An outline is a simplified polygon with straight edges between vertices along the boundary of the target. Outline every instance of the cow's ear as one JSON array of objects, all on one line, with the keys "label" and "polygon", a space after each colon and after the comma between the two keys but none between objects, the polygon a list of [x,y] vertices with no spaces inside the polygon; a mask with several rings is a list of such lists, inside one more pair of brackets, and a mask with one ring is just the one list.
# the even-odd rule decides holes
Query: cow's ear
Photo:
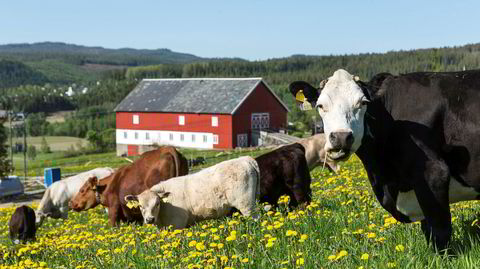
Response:
[{"label": "cow's ear", "polygon": [[95,186],[97,185],[98,181],[97,177],[96,176],[93,176],[89,177],[87,181],[88,181],[90,185]]},{"label": "cow's ear", "polygon": [[308,83],[303,81],[294,81],[289,86],[289,90],[295,98],[297,104],[301,110],[310,110],[315,106],[321,90],[314,87]]},{"label": "cow's ear", "polygon": [[136,208],[140,206],[138,199],[136,195],[126,195],[124,198],[125,201],[128,208],[133,209],[131,208]]},{"label": "cow's ear", "polygon": [[171,193],[169,192],[161,192],[157,194],[161,199],[164,202],[168,202],[168,195],[169,197]]},{"label": "cow's ear", "polygon": [[125,201],[128,202],[130,201],[135,202],[135,201],[138,202],[138,199],[136,195],[126,195],[124,198]]},{"label": "cow's ear", "polygon": [[366,90],[369,92],[365,95],[369,94],[368,95],[367,97],[371,100],[375,99],[375,98],[380,96],[384,94],[380,90],[384,82],[390,77],[394,77],[392,74],[388,73],[379,73],[374,76],[366,85],[367,85]]}]

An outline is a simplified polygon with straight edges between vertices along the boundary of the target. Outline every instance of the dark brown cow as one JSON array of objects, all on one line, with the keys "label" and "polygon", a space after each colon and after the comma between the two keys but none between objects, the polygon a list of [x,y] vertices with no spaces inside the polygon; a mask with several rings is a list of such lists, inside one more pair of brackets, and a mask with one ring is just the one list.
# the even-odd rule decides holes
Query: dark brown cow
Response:
[{"label": "dark brown cow", "polygon": [[291,196],[289,206],[293,207],[299,204],[311,202],[311,190],[310,186],[311,180],[307,163],[305,156],[305,149],[300,143],[293,143],[279,148],[256,158],[258,164],[260,169],[260,202],[267,202],[273,206],[277,206],[277,202],[280,196],[285,195]]},{"label": "dark brown cow", "polygon": [[35,224],[35,211],[31,208],[27,206],[23,205],[24,206],[17,207],[9,222],[9,236],[13,242],[18,243],[21,241],[24,243],[29,240],[35,240],[36,227]]},{"label": "dark brown cow", "polygon": [[127,195],[135,195],[139,194],[160,182],[176,176],[180,176],[188,174],[188,167],[186,158],[181,155],[174,147],[169,146],[165,146],[158,149],[146,152],[137,160],[131,164],[121,167],[111,175],[99,181],[96,177],[90,177],[77,194],[71,201],[69,205],[73,210],[79,211],[87,210],[101,204],[108,208],[109,220],[110,225],[114,226],[121,221],[135,221],[142,224],[143,220],[140,210],[136,208],[131,209],[126,206],[124,198]]}]

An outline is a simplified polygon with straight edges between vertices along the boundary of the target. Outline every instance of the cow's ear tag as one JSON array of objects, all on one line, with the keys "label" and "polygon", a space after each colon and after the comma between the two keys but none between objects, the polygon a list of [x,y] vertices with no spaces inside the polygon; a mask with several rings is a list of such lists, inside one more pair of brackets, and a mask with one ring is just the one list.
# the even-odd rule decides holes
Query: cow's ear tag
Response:
[{"label": "cow's ear tag", "polygon": [[163,197],[162,199],[161,197],[162,202],[167,203],[168,202],[168,198],[167,197]]},{"label": "cow's ear tag", "polygon": [[300,102],[304,102],[305,101],[305,97],[303,93],[303,90],[299,90],[296,94],[296,100]]},{"label": "cow's ear tag", "polygon": [[138,201],[128,201],[126,205],[127,205],[127,207],[131,209],[134,208],[138,208],[140,205]]}]

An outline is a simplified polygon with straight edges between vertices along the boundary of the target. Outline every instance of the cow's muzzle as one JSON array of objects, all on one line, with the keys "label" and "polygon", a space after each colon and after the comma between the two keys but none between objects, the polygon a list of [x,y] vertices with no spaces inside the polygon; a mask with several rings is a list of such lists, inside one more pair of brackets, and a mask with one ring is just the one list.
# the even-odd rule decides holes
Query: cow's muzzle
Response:
[{"label": "cow's muzzle", "polygon": [[344,131],[340,132],[334,132],[330,133],[329,138],[331,148],[327,150],[327,158],[333,161],[339,161],[344,160],[349,158],[354,140],[353,133],[350,131]]},{"label": "cow's muzzle", "polygon": [[145,218],[145,223],[148,224],[153,224],[155,220],[154,217],[147,217],[149,218]]}]

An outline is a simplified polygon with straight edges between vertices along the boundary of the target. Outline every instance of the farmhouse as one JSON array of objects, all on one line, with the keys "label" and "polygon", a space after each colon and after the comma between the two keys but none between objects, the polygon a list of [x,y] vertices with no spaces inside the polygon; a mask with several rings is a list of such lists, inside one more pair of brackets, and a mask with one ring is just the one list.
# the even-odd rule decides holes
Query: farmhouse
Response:
[{"label": "farmhouse", "polygon": [[286,128],[288,109],[261,78],[194,78],[190,79],[143,79],[129,95],[115,108],[116,116],[116,133],[117,155],[137,155],[151,149],[153,144],[206,149],[227,149],[254,145],[258,143],[256,136],[251,134],[257,130],[264,129],[277,131]]}]

